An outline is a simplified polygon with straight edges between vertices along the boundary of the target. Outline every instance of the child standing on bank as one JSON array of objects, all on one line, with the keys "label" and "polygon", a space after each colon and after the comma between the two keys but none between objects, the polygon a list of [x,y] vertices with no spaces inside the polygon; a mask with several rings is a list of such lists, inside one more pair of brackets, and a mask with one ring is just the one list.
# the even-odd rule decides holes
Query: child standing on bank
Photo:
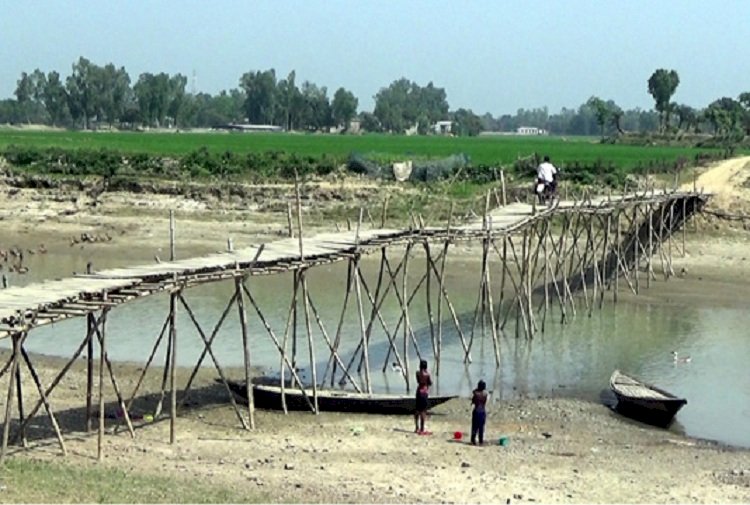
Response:
[{"label": "child standing on bank", "polygon": [[485,382],[481,379],[478,383],[477,387],[472,393],[472,397],[471,402],[473,406],[472,416],[471,439],[471,444],[476,446],[476,440],[478,436],[479,445],[483,445],[484,441],[484,434],[486,419],[486,406],[488,395]]}]

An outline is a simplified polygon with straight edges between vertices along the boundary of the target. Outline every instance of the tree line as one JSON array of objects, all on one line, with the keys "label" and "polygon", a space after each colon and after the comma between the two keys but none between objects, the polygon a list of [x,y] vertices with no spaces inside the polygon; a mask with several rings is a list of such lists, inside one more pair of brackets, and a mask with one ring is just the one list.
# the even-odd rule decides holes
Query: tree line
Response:
[{"label": "tree line", "polygon": [[14,99],[0,100],[0,123],[31,123],[85,129],[108,127],[112,128],[169,127],[180,128],[213,127],[234,123],[275,125],[289,131],[328,131],[332,127],[347,128],[355,118],[366,132],[429,133],[438,121],[451,121],[451,133],[457,135],[476,135],[484,131],[511,132],[522,126],[536,127],[557,135],[617,135],[629,132],[651,132],[670,135],[677,133],[705,133],[738,140],[750,134],[750,92],[741,93],[737,98],[721,97],[700,110],[671,100],[680,82],[676,70],[657,69],[647,81],[646,89],[655,101],[654,110],[623,110],[615,101],[594,96],[576,108],[562,108],[559,113],[550,113],[546,107],[519,111],[495,117],[488,112],[481,116],[466,108],[450,109],[445,89],[429,83],[424,87],[403,77],[376,92],[373,111],[358,111],[359,100],[352,92],[340,86],[329,98],[327,88],[305,80],[298,85],[295,70],[279,79],[274,69],[246,72],[239,79],[238,87],[215,94],[187,91],[188,79],[183,74],[141,73],[134,84],[125,68],[110,63],[100,66],[81,56],[72,66],[71,73],[65,79],[56,71],[44,72],[38,69],[29,73],[23,72],[17,82]]}]

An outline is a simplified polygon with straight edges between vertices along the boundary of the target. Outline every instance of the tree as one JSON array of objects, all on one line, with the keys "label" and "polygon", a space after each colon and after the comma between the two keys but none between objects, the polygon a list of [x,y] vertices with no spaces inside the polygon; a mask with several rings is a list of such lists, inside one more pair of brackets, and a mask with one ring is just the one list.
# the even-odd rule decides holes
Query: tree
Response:
[{"label": "tree", "polygon": [[677,129],[682,130],[684,125],[686,131],[695,128],[697,120],[697,111],[692,107],[685,104],[679,104],[674,106],[674,111],[678,119]]},{"label": "tree", "polygon": [[318,86],[308,81],[304,81],[301,87],[301,91],[303,107],[300,113],[300,125],[310,130],[316,131],[333,125],[333,119],[331,106],[327,94],[327,88]]},{"label": "tree", "polygon": [[275,69],[270,69],[263,72],[258,71],[244,73],[240,79],[240,86],[244,91],[246,96],[245,103],[245,111],[249,122],[260,124],[273,124],[275,117],[275,110],[277,106],[276,85]]},{"label": "tree", "polygon": [[744,107],[743,121],[743,125],[745,130],[745,134],[750,136],[750,92],[744,92],[739,95],[738,100],[740,104]]},{"label": "tree", "polygon": [[363,131],[374,133],[382,131],[382,127],[377,117],[373,113],[367,112],[362,112],[360,115],[361,127]]},{"label": "tree", "polygon": [[21,110],[26,122],[30,123],[29,111],[34,92],[32,80],[26,72],[22,72],[21,76],[17,83],[16,89],[14,93],[17,101],[19,110]]},{"label": "tree", "polygon": [[452,132],[457,135],[462,136],[477,136],[483,129],[482,120],[470,110],[461,108],[453,113],[453,119],[454,123],[452,127]]},{"label": "tree", "polygon": [[291,131],[298,125],[300,116],[304,105],[301,93],[295,83],[296,77],[296,72],[292,70],[285,79],[280,80],[277,85],[277,102],[275,123],[283,126],[287,131]]},{"label": "tree", "polygon": [[611,116],[611,111],[606,102],[595,96],[591,96],[587,102],[587,106],[591,108],[595,116],[596,121],[600,128],[600,134],[603,138],[605,126],[609,121]]},{"label": "tree", "polygon": [[94,116],[96,103],[95,104],[94,81],[97,67],[86,58],[80,57],[78,61],[73,64],[71,75],[66,80],[66,87],[68,99],[68,106],[72,116],[75,121],[80,121],[81,126],[85,129],[90,128],[90,120]]},{"label": "tree", "polygon": [[149,73],[142,73],[133,88],[133,91],[137,102],[140,115],[141,122],[146,125],[159,127],[164,123],[170,103],[170,79],[168,75],[164,73],[160,73],[156,75]]},{"label": "tree", "polygon": [[53,126],[59,125],[67,123],[70,117],[70,113],[68,109],[68,98],[66,90],[60,78],[60,74],[55,71],[51,71],[47,75],[45,86],[43,92],[45,108],[49,116],[51,122]]},{"label": "tree", "polygon": [[172,120],[175,127],[181,124],[181,114],[185,99],[185,90],[187,83],[187,78],[181,74],[177,74],[170,77],[168,83],[168,97],[167,114]]},{"label": "tree", "polygon": [[340,125],[347,129],[352,118],[356,115],[358,104],[358,100],[351,92],[346,90],[342,86],[335,92],[332,103],[332,114],[335,125]]},{"label": "tree", "polygon": [[655,100],[655,108],[660,114],[660,118],[663,132],[668,127],[670,116],[670,101],[679,84],[679,76],[675,70],[657,69],[648,80],[648,91]]},{"label": "tree", "polygon": [[94,72],[94,92],[96,105],[95,109],[98,120],[106,120],[111,127],[115,123],[120,121],[123,116],[131,98],[130,78],[124,67],[117,69],[111,62],[102,68],[96,68]]},{"label": "tree", "polygon": [[416,125],[420,131],[426,131],[430,125],[439,120],[447,118],[449,108],[444,88],[435,87],[431,81],[425,88],[404,78],[400,78],[378,92],[375,97],[375,108],[373,112],[378,119],[384,130],[399,133],[403,133],[406,129]]},{"label": "tree", "polygon": [[704,119],[708,121],[713,127],[717,136],[731,136],[736,134],[741,131],[743,122],[744,112],[745,112],[741,103],[729,97],[723,97],[711,103],[704,112]]}]

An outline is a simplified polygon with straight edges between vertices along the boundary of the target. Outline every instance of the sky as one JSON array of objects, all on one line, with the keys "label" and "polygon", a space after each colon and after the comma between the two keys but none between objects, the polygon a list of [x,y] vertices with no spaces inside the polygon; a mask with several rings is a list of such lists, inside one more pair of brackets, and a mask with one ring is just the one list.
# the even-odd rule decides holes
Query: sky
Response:
[{"label": "sky", "polygon": [[521,1],[399,0],[0,0],[0,99],[12,97],[21,72],[57,70],[64,78],[81,55],[100,66],[110,63],[127,70],[133,84],[142,72],[178,74],[188,76],[188,91],[216,93],[238,87],[242,73],[273,68],[280,79],[294,69],[298,85],[305,80],[328,88],[330,97],[341,86],[357,95],[361,110],[372,110],[377,91],[403,76],[423,87],[430,82],[445,89],[451,109],[468,108],[481,115],[488,112],[495,116],[545,106],[553,113],[564,107],[576,108],[592,96],[613,100],[624,109],[652,109],[654,104],[647,90],[647,78],[658,68],[676,70],[681,81],[672,100],[699,108],[722,96],[736,97],[750,88],[750,1],[707,0],[527,0]]}]

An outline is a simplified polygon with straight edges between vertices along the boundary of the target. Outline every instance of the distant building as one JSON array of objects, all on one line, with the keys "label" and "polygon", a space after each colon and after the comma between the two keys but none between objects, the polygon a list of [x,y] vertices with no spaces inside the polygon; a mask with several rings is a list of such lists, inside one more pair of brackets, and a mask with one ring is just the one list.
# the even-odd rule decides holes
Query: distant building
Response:
[{"label": "distant building", "polygon": [[435,134],[444,135],[448,135],[452,133],[452,126],[453,122],[449,120],[444,120],[442,121],[437,121],[433,126],[433,130]]},{"label": "distant building", "polygon": [[516,135],[546,135],[549,133],[545,129],[534,127],[529,127],[521,126],[516,129]]},{"label": "distant building", "polygon": [[243,124],[229,123],[231,124],[221,125],[214,128],[231,131],[252,132],[279,132],[284,131],[282,127],[274,125],[258,124]]}]

